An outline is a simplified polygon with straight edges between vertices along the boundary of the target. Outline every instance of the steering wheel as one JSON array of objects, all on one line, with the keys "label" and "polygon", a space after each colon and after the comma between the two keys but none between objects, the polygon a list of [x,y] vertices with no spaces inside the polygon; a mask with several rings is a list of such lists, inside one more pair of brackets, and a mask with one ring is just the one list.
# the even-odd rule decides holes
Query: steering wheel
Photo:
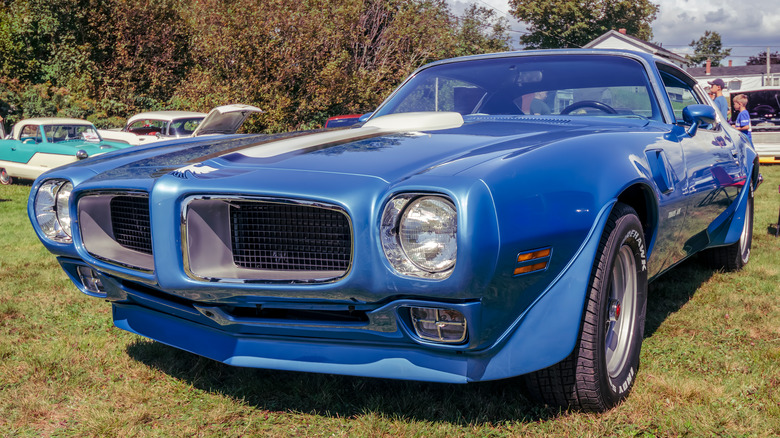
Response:
[{"label": "steering wheel", "polygon": [[578,109],[585,108],[594,108],[609,114],[617,114],[616,110],[610,106],[601,102],[592,100],[583,100],[572,104],[561,110],[560,115],[567,115],[574,111]]}]

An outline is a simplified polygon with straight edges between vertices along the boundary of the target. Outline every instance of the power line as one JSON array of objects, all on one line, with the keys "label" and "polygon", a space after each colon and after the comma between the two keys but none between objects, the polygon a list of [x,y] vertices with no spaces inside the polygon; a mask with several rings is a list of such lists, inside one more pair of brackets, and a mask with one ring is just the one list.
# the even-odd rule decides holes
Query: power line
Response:
[{"label": "power line", "polygon": [[505,15],[509,15],[509,13],[505,11],[499,9],[489,4],[482,0],[478,0],[479,2],[488,7],[492,9],[497,12],[501,13]]},{"label": "power line", "polygon": [[[772,44],[756,45],[735,45],[721,44],[722,47],[731,48],[764,48],[768,47],[777,46],[776,42]],[[663,47],[691,47],[691,44],[680,45],[682,44],[668,44],[664,43]]]}]

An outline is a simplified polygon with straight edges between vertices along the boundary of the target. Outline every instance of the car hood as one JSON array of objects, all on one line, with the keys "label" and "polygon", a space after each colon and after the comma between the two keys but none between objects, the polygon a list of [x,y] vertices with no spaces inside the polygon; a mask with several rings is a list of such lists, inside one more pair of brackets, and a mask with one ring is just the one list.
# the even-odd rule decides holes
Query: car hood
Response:
[{"label": "car hood", "polygon": [[249,115],[255,113],[263,113],[261,109],[253,106],[240,104],[235,104],[216,107],[210,111],[192,134],[193,137],[212,134],[235,134]]},{"label": "car hood", "polygon": [[388,182],[395,181],[423,172],[434,172],[438,175],[452,175],[482,162],[512,154],[522,154],[547,145],[573,138],[606,133],[646,129],[648,120],[577,117],[468,116],[465,121],[457,115],[458,122],[435,125],[443,120],[424,119],[422,124],[434,127],[417,130],[409,123],[402,129],[370,122],[360,128],[298,132],[274,135],[228,136],[212,137],[207,141],[193,139],[131,149],[94,158],[90,163],[77,163],[73,166],[86,165],[100,174],[92,180],[157,178],[168,173],[187,178],[206,179],[231,177],[264,169],[278,169],[358,175],[381,179]]}]

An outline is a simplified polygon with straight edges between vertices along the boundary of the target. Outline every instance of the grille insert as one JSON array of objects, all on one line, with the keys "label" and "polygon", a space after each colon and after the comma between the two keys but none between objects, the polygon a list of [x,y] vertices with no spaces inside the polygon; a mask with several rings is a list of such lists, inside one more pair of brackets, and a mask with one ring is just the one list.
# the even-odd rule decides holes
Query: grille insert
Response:
[{"label": "grille insert", "polygon": [[145,254],[152,255],[151,231],[148,200],[146,197],[126,196],[116,196],[111,199],[110,204],[112,227],[114,238],[118,244],[125,248],[133,250]]},{"label": "grille insert", "polygon": [[351,257],[351,233],[348,218],[338,211],[313,206],[242,201],[230,202],[230,211],[233,260],[237,266],[250,269],[289,271],[344,271],[348,269]]}]

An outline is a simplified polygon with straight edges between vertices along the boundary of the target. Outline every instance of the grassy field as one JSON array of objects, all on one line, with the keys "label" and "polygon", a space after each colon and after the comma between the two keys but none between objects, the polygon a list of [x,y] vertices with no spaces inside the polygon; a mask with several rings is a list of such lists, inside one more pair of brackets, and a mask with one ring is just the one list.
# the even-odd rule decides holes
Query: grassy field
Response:
[{"label": "grassy field", "polygon": [[152,342],[112,327],[110,304],[80,294],[34,235],[25,211],[29,186],[0,186],[0,436],[472,436],[780,436],[780,239],[769,234],[769,224],[778,221],[780,166],[762,168],[766,183],[757,191],[752,261],[739,274],[712,271],[693,258],[651,284],[646,337],[642,354],[642,365],[634,391],[622,406],[600,415],[557,411],[529,403],[521,394],[519,379],[461,386],[233,368]]}]

